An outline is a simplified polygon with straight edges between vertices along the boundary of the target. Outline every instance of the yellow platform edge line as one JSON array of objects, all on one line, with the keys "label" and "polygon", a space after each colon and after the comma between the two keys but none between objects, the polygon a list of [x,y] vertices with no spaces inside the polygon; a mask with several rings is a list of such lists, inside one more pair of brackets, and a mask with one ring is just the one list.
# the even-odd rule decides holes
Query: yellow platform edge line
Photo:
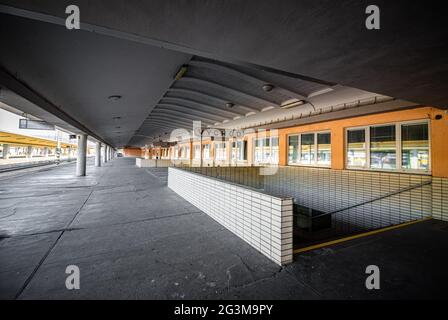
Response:
[{"label": "yellow platform edge line", "polygon": [[403,223],[396,225],[383,228],[347,237],[326,242],[306,247],[293,250],[293,254],[297,254],[329,246],[356,239],[377,234],[380,233],[396,229],[411,225],[432,219],[432,217],[427,217],[421,219]]}]

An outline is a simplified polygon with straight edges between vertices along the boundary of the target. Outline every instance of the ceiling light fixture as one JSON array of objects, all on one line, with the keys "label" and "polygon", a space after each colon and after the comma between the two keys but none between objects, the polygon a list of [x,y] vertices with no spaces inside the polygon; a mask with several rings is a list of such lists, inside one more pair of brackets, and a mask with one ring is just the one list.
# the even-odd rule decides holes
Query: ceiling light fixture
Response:
[{"label": "ceiling light fixture", "polygon": [[308,103],[304,100],[290,100],[292,101],[287,101],[287,102],[282,104],[280,108],[283,109],[287,109],[292,108],[303,105],[303,104]]},{"label": "ceiling light fixture", "polygon": [[187,71],[187,65],[182,65],[181,67],[176,74],[174,78],[176,81],[181,79],[183,76]]},{"label": "ceiling light fixture", "polygon": [[274,86],[270,84],[264,84],[262,87],[262,88],[265,92],[269,92],[273,90]]},{"label": "ceiling light fixture", "polygon": [[120,100],[122,97],[121,95],[112,95],[108,97],[109,100],[114,101]]},{"label": "ceiling light fixture", "polygon": [[228,102],[227,104],[226,102],[226,107],[229,108],[233,108],[234,107],[234,103],[230,102]]}]

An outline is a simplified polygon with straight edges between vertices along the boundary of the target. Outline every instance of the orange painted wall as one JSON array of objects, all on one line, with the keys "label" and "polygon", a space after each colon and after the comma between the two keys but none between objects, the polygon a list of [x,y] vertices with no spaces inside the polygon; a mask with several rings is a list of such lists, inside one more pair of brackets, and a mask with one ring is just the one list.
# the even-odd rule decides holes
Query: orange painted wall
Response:
[{"label": "orange painted wall", "polygon": [[[306,132],[319,131],[331,131],[332,151],[332,169],[345,169],[345,129],[352,127],[391,123],[397,122],[430,119],[431,143],[431,161],[432,175],[440,177],[448,177],[448,153],[446,139],[448,136],[448,115],[442,110],[432,107],[423,107],[419,108],[371,115],[306,125],[282,129],[279,129],[280,165],[287,165],[287,135]],[[443,115],[441,120],[434,120],[437,114]]]},{"label": "orange painted wall", "polygon": [[[431,157],[431,167],[432,175],[438,177],[448,177],[448,114],[443,110],[432,107],[421,107],[413,109],[403,110],[344,119],[304,125],[281,129],[275,135],[275,130],[272,132],[265,132],[262,136],[278,135],[279,139],[279,165],[283,166],[287,165],[287,135],[292,134],[320,131],[331,131],[332,169],[341,170],[345,168],[345,132],[346,128],[371,125],[393,123],[397,122],[429,119],[430,123]],[[257,134],[249,134],[245,138],[248,142],[247,147],[248,165],[252,165],[254,147],[253,140]],[[211,156],[212,160],[214,156],[214,145],[212,142]],[[435,121],[435,115],[442,115],[442,119]],[[229,151],[228,154],[230,160],[230,142],[227,147]],[[211,143],[211,141],[203,141],[203,145]],[[191,146],[191,156],[193,155]]]},{"label": "orange painted wall", "polygon": [[[433,108],[431,114],[432,121],[431,122],[431,146],[432,175],[438,177],[448,177],[448,114],[441,110]],[[434,120],[436,115],[442,115],[442,119],[438,120]]]},{"label": "orange painted wall", "polygon": [[124,156],[129,157],[142,157],[142,150],[139,148],[126,148],[122,151],[124,152]]}]

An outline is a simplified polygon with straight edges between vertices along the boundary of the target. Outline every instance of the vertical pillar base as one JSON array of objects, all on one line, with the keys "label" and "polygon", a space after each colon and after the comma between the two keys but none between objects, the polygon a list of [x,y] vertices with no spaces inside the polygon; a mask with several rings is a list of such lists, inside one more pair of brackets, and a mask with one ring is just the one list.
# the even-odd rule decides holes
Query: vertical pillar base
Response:
[{"label": "vertical pillar base", "polygon": [[85,134],[80,134],[82,135],[78,135],[78,141],[77,156],[76,171],[76,175],[79,176],[85,176],[86,174],[86,164],[87,144],[87,135]]}]

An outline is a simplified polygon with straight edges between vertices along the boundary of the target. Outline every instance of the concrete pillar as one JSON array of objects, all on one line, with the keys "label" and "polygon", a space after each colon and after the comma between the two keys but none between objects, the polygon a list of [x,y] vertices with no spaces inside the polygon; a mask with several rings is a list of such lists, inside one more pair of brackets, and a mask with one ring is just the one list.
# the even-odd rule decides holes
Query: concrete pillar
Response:
[{"label": "concrete pillar", "polygon": [[103,150],[103,162],[106,163],[107,163],[107,147],[108,146],[104,145]]},{"label": "concrete pillar", "polygon": [[27,158],[32,158],[32,154],[33,150],[32,146],[28,146],[27,149],[26,159]]},{"label": "concrete pillar", "polygon": [[96,167],[100,167],[101,165],[101,143],[99,142],[96,143],[95,152],[96,150],[95,159],[95,165]]},{"label": "concrete pillar", "polygon": [[86,174],[86,164],[87,144],[87,136],[86,134],[82,134],[78,136],[77,159],[76,168],[76,175],[79,176],[85,176]]},{"label": "concrete pillar", "polygon": [[2,158],[5,159],[9,159],[9,144],[3,144],[3,149]]}]

